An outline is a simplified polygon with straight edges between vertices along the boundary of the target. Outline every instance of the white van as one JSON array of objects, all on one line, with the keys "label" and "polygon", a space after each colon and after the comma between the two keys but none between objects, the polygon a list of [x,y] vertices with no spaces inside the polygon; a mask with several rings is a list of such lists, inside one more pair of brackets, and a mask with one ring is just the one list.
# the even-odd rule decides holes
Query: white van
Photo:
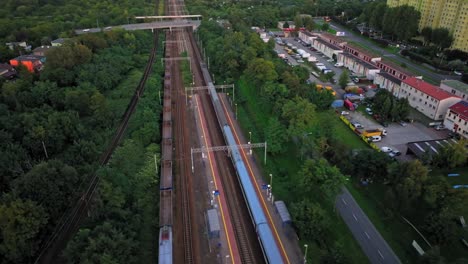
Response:
[{"label": "white van", "polygon": [[382,140],[381,136],[371,136],[373,137],[369,137],[368,140],[371,142],[380,142]]}]

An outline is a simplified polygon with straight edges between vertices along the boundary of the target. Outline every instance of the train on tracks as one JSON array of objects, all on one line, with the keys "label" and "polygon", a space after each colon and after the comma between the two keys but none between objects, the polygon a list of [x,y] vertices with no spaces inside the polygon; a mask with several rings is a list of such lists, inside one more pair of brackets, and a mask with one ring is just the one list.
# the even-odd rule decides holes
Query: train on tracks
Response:
[{"label": "train on tracks", "polygon": [[[162,151],[161,164],[160,187],[160,202],[159,225],[160,229],[159,234],[159,259],[158,263],[163,264],[168,264],[173,263],[173,237],[172,233],[173,219],[173,173],[172,169],[173,153],[172,119],[171,77],[170,63],[166,63],[164,76],[163,107],[162,134]],[[167,45],[165,52],[166,58],[170,56],[170,45]]]},{"label": "train on tracks", "polygon": [[264,257],[267,263],[272,263],[279,264],[283,263],[281,254],[274,237],[254,187],[246,167],[242,158],[230,126],[228,125],[227,118],[224,112],[223,107],[214,85],[211,81],[211,77],[205,64],[201,63],[202,72],[205,80],[208,84],[208,88],[211,99],[219,124],[222,129],[225,140],[227,145],[231,146],[230,151],[232,161],[237,172],[238,179],[242,188],[244,199],[246,200],[251,218],[261,245]]}]

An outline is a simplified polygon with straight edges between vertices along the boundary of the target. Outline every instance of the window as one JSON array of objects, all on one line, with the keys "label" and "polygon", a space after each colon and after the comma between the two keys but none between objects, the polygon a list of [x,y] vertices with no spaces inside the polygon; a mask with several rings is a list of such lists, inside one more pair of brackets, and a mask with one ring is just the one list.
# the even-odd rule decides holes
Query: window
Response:
[{"label": "window", "polygon": [[439,118],[442,118],[442,115],[439,115]]}]

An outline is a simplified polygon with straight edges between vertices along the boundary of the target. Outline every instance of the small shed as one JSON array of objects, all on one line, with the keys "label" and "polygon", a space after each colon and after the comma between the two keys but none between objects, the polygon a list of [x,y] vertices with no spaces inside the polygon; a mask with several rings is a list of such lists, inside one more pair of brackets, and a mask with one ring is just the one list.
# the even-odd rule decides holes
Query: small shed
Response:
[{"label": "small shed", "polygon": [[273,204],[275,204],[276,211],[280,216],[282,223],[283,227],[285,224],[289,224],[292,222],[291,217],[285,204],[284,201],[277,201]]},{"label": "small shed", "polygon": [[217,209],[210,209],[208,210],[207,211],[208,229],[208,233],[210,238],[215,238],[213,237],[219,238],[220,234],[220,226],[219,219],[217,211]]}]

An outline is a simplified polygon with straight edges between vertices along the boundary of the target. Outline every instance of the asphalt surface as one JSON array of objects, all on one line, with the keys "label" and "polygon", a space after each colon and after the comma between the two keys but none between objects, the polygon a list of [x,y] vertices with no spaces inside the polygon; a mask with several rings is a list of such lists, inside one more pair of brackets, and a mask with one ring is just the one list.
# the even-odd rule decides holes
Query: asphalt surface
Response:
[{"label": "asphalt surface", "polygon": [[391,57],[391,59],[399,62],[400,63],[405,63],[408,68],[412,68],[421,74],[421,75],[426,76],[435,81],[439,83],[441,80],[450,79],[455,79],[460,80],[460,77],[455,75],[446,75],[438,74],[419,64],[412,62],[412,61],[398,55],[393,54],[382,48],[367,38],[363,37],[340,25],[332,22],[330,24],[331,28],[341,32],[345,32],[345,36],[342,38],[353,40],[351,41],[362,43],[369,47],[375,51],[382,54],[383,57]]},{"label": "asphalt surface", "polygon": [[359,206],[347,189],[344,186],[342,189],[343,193],[337,196],[335,206],[362,249],[369,259],[371,263],[388,264],[402,263],[368,218]]}]

